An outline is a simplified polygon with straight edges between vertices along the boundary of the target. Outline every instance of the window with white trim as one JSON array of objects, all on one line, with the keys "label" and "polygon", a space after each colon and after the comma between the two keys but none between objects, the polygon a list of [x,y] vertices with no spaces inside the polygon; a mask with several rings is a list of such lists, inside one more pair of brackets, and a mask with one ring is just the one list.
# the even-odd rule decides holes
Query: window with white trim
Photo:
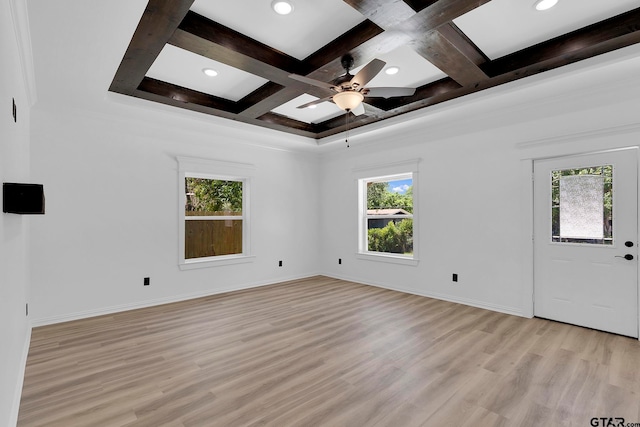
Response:
[{"label": "window with white trim", "polygon": [[[359,222],[359,234],[358,253],[361,258],[388,261],[415,265],[417,261],[417,223],[416,219],[417,201],[417,161],[366,169],[358,172]],[[372,175],[377,171],[382,173],[394,172],[389,174]]]},{"label": "window with white trim", "polygon": [[244,180],[234,180],[185,176],[185,259],[191,259],[243,254],[243,226],[244,222],[243,208]]},{"label": "window with white trim", "polygon": [[250,177],[241,173],[250,170],[252,166],[225,162],[179,158],[180,170],[179,178],[180,194],[179,214],[180,220],[180,254],[179,263],[181,268],[193,268],[250,261],[249,220],[249,191]]}]

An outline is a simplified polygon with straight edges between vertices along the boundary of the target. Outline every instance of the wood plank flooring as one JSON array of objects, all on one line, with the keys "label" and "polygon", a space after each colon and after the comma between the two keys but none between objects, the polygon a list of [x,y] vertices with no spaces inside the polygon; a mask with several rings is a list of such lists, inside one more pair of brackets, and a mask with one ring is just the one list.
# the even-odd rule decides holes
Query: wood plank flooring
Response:
[{"label": "wood plank flooring", "polygon": [[34,329],[28,358],[18,426],[168,426],[172,427],[217,426],[589,426],[592,417],[624,417],[627,423],[640,422],[640,343],[633,339],[539,319],[526,319],[446,302],[323,277],[313,278]]}]

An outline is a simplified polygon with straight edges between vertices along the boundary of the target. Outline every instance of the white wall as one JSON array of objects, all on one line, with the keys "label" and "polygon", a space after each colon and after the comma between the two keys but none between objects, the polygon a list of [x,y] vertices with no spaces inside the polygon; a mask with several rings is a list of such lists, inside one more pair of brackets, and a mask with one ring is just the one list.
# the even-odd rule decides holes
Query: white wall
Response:
[{"label": "white wall", "polygon": [[[6,426],[15,425],[30,334],[30,327],[25,311],[29,293],[28,280],[28,225],[31,218],[19,215],[2,213],[0,217],[0,425]],[[0,52],[2,52],[2,64],[0,72],[0,178],[2,182],[29,182],[29,103],[24,83],[17,38],[11,12],[10,3],[5,1],[0,3]],[[12,115],[12,98],[14,97],[18,108],[18,120],[15,124]]]},{"label": "white wall", "polygon": [[[513,84],[473,96],[464,104],[454,102],[434,108],[431,113],[417,118],[410,124],[397,125],[377,132],[362,133],[351,140],[351,149],[340,142],[325,150],[321,161],[322,235],[329,237],[323,241],[322,268],[327,275],[459,302],[525,316],[532,316],[531,191],[531,173],[532,159],[638,145],[640,141],[640,82],[637,77],[640,68],[637,60],[621,69],[607,66],[608,61],[624,56],[638,57],[635,50],[595,59],[590,70],[575,69],[573,73],[552,72],[523,84]],[[396,265],[357,258],[357,188],[353,170],[368,166],[421,159],[419,170],[419,266]],[[457,284],[452,281],[452,273],[460,275]]]},{"label": "white wall", "polygon": [[[47,214],[32,224],[32,309],[34,325],[61,321],[80,317],[302,277],[317,273],[319,229],[318,164],[316,153],[259,147],[260,139],[273,138],[273,134],[253,127],[236,131],[209,124],[206,116],[148,111],[122,103],[113,103],[113,115],[86,114],[82,112],[36,108],[32,117],[32,177],[46,186]],[[176,155],[254,164],[256,169],[251,188],[251,241],[254,263],[181,271],[178,267],[178,175]],[[151,286],[143,287],[143,277],[151,277]]]},{"label": "white wall", "polygon": [[[345,148],[340,136],[319,148],[287,135],[246,125],[230,127],[227,121],[118,96],[107,96],[99,114],[42,105],[32,113],[32,179],[45,184],[48,214],[32,223],[32,311],[34,324],[43,324],[320,273],[517,314],[531,316],[531,186],[528,173],[535,158],[638,145],[640,84],[637,78],[639,48],[633,47],[432,108],[407,123],[387,123],[379,129],[352,132],[351,148]],[[176,155],[256,164],[256,177],[252,190],[254,263],[187,271],[178,270],[177,187]],[[352,171],[360,167],[421,158],[419,180],[420,262],[417,268],[356,259],[356,186]],[[142,277],[151,276],[151,287],[142,287]],[[459,283],[451,282],[451,273],[459,274]],[[285,267],[276,267],[281,258]]]}]

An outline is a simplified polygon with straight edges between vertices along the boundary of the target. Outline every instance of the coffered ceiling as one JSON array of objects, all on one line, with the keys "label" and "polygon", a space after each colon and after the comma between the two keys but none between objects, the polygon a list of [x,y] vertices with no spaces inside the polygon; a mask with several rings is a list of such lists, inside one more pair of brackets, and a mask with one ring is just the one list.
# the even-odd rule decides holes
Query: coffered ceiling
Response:
[{"label": "coffered ceiling", "polygon": [[[312,109],[298,109],[299,105],[334,94],[329,89],[306,84],[288,77],[294,73],[329,83],[345,73],[340,58],[347,52],[355,58],[353,74],[373,59],[379,59],[400,69],[396,75],[380,73],[368,83],[367,87],[408,87],[417,89],[412,96],[365,99],[365,114],[349,117],[349,128],[363,126],[487,89],[640,42],[640,10],[637,0],[560,0],[556,7],[542,12],[535,10],[533,0],[293,0],[294,12],[283,17],[273,11],[269,0],[150,0],[111,83],[110,91],[246,123],[318,139],[342,132],[346,126],[345,113],[329,100]],[[202,73],[205,68],[215,70],[218,76],[210,77]]]}]

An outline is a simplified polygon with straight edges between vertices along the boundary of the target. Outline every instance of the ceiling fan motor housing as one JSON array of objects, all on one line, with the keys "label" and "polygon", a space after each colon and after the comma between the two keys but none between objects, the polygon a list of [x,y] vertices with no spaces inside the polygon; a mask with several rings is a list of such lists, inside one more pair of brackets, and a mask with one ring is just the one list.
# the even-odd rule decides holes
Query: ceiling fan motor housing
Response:
[{"label": "ceiling fan motor housing", "polygon": [[341,59],[341,63],[343,68],[347,71],[347,74],[349,74],[349,70],[353,68],[354,64],[354,59],[352,55],[348,53],[344,55],[343,55]]}]

